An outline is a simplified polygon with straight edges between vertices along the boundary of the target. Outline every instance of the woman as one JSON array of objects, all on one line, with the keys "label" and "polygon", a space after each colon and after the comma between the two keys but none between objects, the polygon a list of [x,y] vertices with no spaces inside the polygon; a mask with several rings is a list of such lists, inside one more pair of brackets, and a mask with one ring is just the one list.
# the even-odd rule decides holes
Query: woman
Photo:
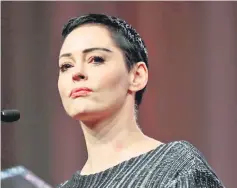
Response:
[{"label": "woman", "polygon": [[71,19],[65,26],[62,33],[64,40],[60,53],[59,60],[60,72],[58,82],[59,91],[63,105],[68,115],[80,122],[85,138],[88,154],[88,158],[83,168],[74,174],[72,178],[58,186],[61,188],[77,188],[81,187],[90,188],[94,187],[98,188],[157,187],[163,188],[182,187],[223,187],[221,182],[196,148],[186,141],[177,141],[165,144],[149,137],[143,134],[138,125],[136,120],[137,110],[141,102],[148,80],[148,55],[144,42],[136,31],[124,21],[115,17],[99,14],[90,14]]}]

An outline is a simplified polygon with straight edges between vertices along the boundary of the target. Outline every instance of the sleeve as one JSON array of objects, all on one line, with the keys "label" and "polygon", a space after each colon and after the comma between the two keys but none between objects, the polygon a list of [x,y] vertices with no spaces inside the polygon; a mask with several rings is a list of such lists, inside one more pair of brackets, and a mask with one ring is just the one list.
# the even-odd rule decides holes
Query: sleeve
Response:
[{"label": "sleeve", "polygon": [[214,173],[206,169],[194,169],[187,173],[187,175],[180,176],[178,177],[167,185],[166,188],[225,188],[223,184],[221,182],[215,175]]}]

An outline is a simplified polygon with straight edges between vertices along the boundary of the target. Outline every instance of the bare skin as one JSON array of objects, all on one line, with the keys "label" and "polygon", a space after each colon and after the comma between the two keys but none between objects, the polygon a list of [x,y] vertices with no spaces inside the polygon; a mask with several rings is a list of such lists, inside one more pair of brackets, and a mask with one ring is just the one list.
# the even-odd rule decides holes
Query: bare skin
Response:
[{"label": "bare skin", "polygon": [[[143,134],[138,126],[134,115],[135,97],[135,93],[146,86],[148,79],[148,71],[144,62],[138,62],[129,73],[127,70],[122,51],[116,46],[107,29],[101,26],[89,24],[75,29],[68,35],[63,44],[60,52],[59,65],[61,70],[59,75],[58,84],[59,91],[63,105],[68,115],[80,122],[84,135],[86,143],[88,155],[88,159],[81,171],[81,175],[93,174],[107,169],[125,161],[154,149],[162,143]],[[69,96],[71,90],[78,87],[88,87],[93,91],[82,97],[72,98]],[[76,75],[83,75],[83,79],[80,78]],[[101,50],[97,48],[102,48],[107,50]]]}]

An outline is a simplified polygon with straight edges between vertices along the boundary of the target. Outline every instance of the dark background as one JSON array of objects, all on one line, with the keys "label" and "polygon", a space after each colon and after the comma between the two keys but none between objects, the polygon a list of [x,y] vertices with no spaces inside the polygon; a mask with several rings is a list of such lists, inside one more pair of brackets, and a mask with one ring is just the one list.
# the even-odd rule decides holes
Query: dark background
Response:
[{"label": "dark background", "polygon": [[197,147],[204,155],[217,174],[228,188],[234,188],[236,184],[237,154],[237,63],[237,7],[235,2],[1,2],[1,108],[15,108],[21,110],[21,118],[18,122],[11,124],[2,124],[1,131],[2,146],[1,153],[2,170],[17,165],[22,165],[31,170],[40,177],[49,183],[54,185],[69,179],[74,172],[81,168],[87,157],[83,135],[79,124],[66,115],[62,106],[57,88],[58,64],[58,57],[61,44],[61,30],[63,25],[69,18],[79,16],[86,13],[105,13],[123,18],[136,28],[144,39],[148,48],[150,69],[149,70],[149,82],[140,111],[139,120],[141,127],[146,134],[163,142],[168,142],[176,140],[187,140]]}]

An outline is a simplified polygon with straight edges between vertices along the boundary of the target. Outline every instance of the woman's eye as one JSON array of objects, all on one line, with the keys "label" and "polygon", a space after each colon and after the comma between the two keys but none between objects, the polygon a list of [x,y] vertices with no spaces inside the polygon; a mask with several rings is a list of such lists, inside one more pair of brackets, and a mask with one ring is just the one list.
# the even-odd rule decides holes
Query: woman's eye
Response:
[{"label": "woman's eye", "polygon": [[70,64],[66,63],[60,66],[60,71],[63,72],[68,71],[66,70],[72,67],[72,65]]},{"label": "woman's eye", "polygon": [[90,64],[91,62],[95,64],[100,64],[104,62],[105,61],[104,58],[103,58],[99,56],[94,56],[89,59]]}]

